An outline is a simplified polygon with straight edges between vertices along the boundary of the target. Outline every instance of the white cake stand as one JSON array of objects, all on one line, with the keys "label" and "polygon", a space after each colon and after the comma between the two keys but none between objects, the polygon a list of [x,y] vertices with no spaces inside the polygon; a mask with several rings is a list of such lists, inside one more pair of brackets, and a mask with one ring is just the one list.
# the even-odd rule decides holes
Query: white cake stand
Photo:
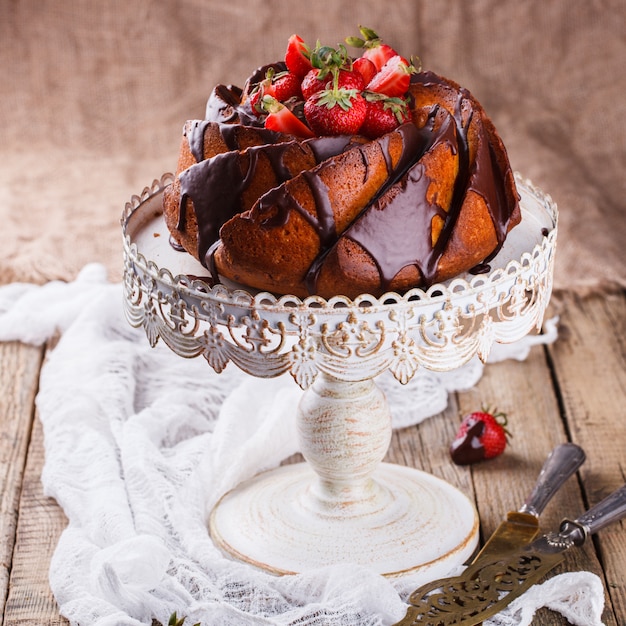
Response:
[{"label": "white cake stand", "polygon": [[208,272],[189,255],[172,250],[161,213],[162,190],[173,178],[167,175],[127,203],[123,217],[125,272],[125,309],[130,324],[144,329],[152,346],[161,338],[176,354],[185,357],[203,356],[217,373],[231,362],[253,376],[269,378],[288,372],[305,391],[297,411],[300,447],[307,462],[283,466],[261,474],[224,496],[210,515],[209,528],[213,541],[231,556],[277,574],[296,573],[336,563],[358,563],[390,577],[417,572],[431,578],[444,575],[471,555],[478,542],[478,520],[474,506],[464,494],[440,479],[416,469],[382,462],[391,441],[391,419],[386,399],[373,380],[387,369],[402,383],[408,382],[420,367],[441,372],[456,369],[476,355],[485,360],[494,342],[511,343],[540,327],[551,292],[557,228],[557,208],[549,197],[518,176],[523,222],[512,231],[487,275],[466,275],[424,291],[417,289],[403,295],[391,293],[380,298],[364,295],[352,300],[339,296],[329,300],[255,293],[223,284],[211,288],[202,279]]}]

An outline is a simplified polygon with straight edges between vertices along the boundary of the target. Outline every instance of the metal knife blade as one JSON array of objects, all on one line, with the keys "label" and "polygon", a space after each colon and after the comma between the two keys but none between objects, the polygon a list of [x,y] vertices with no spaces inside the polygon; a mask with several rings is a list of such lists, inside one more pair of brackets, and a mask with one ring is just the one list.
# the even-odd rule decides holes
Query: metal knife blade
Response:
[{"label": "metal knife blade", "polygon": [[547,504],[569,477],[573,475],[585,460],[585,453],[579,446],[573,443],[564,443],[554,448],[545,461],[532,491],[522,506],[516,511],[512,511],[507,514],[507,519],[500,524],[479,552],[470,563],[476,563],[484,559],[488,559],[495,554],[500,556],[518,549],[534,540],[539,533],[539,516],[543,511]]},{"label": "metal knife blade", "polygon": [[573,521],[563,520],[558,533],[548,533],[514,553],[510,553],[501,558],[485,559],[471,565],[462,575],[434,581],[416,590],[409,598],[410,606],[406,616],[398,625],[407,626],[474,626],[498,613],[542,578],[564,558],[564,552],[573,547],[582,545],[588,536],[597,532],[626,516],[626,483],[623,486]]}]

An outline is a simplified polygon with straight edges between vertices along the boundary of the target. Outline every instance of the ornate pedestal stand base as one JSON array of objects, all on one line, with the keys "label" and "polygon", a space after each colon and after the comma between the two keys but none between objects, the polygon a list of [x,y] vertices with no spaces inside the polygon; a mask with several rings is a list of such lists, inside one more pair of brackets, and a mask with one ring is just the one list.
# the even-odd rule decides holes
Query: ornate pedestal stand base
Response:
[{"label": "ornate pedestal stand base", "polygon": [[362,502],[346,502],[341,507],[327,506],[316,495],[317,479],[310,467],[303,463],[281,467],[257,476],[223,498],[211,515],[210,530],[214,541],[226,552],[239,559],[278,574],[296,573],[339,562],[363,564],[384,575],[394,576],[416,571],[429,579],[443,577],[456,565],[462,563],[472,554],[477,542],[478,522],[474,508],[465,496],[445,482],[418,470],[390,464],[382,463],[362,492]]},{"label": "ornate pedestal stand base", "polygon": [[298,425],[301,448],[308,464],[290,465],[259,475],[226,495],[212,512],[209,529],[214,540],[223,550],[241,560],[279,574],[297,573],[336,563],[358,563],[390,576],[417,570],[431,578],[446,575],[454,565],[462,563],[476,547],[478,538],[478,520],[473,506],[466,497],[447,483],[433,476],[411,468],[381,463],[391,440],[391,420],[385,397],[371,380],[348,382],[323,373],[304,394],[298,410]]}]

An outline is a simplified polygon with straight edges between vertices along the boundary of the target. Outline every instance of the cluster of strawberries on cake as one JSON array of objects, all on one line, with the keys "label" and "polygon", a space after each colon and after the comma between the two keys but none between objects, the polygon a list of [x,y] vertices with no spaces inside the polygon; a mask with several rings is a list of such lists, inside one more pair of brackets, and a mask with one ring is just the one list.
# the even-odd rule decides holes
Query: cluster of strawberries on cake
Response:
[{"label": "cluster of strawberries on cake", "polygon": [[290,37],[284,59],[285,71],[277,71],[276,67],[270,66],[261,80],[245,95],[249,100],[247,104],[255,115],[261,120],[266,128],[305,138],[316,136],[359,135],[374,139],[411,120],[409,101],[410,75],[419,71],[419,60],[403,58],[390,46],[382,41],[374,31],[360,26],[361,37],[347,37],[345,43],[362,51],[358,58],[351,57],[343,43],[336,48],[318,44],[311,49],[297,33]]}]

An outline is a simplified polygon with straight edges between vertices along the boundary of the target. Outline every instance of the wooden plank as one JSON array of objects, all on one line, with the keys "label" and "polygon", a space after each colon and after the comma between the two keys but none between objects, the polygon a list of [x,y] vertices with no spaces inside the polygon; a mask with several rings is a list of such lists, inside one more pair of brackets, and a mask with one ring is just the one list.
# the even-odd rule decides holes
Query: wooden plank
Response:
[{"label": "wooden plank", "polygon": [[[518,509],[530,493],[546,457],[554,446],[568,439],[560,418],[557,396],[550,380],[550,373],[543,349],[536,347],[525,362],[509,361],[486,366],[482,379],[472,390],[451,396],[447,410],[417,426],[395,432],[389,456],[391,461],[419,467],[441,477],[455,485],[475,501],[480,517],[482,538],[488,537],[510,510]],[[459,467],[452,462],[449,453],[449,446],[455,434],[462,415],[488,405],[495,406],[509,414],[509,429],[513,436],[506,453],[498,458],[471,466]],[[573,503],[582,508],[582,497],[577,481],[572,478],[544,511],[541,522],[544,529],[553,529]],[[592,548],[586,548],[578,558],[577,567],[602,572]],[[541,611],[534,623],[546,626],[561,626],[568,623],[561,615],[548,611]]]},{"label": "wooden plank", "polygon": [[[559,383],[563,406],[573,440],[585,448],[589,459],[581,472],[586,501],[592,506],[626,481],[626,298],[624,292],[601,296],[580,298],[570,294],[564,299],[561,323],[561,339],[552,346],[549,351]],[[622,521],[601,532],[595,539],[605,572],[608,597],[620,625],[626,623],[626,583],[624,577],[626,570],[626,522]]]},{"label": "wooden plank", "polygon": [[[25,453],[20,468],[18,497],[13,505],[17,522],[13,527],[11,541],[12,554],[10,572],[5,600],[3,625],[36,624],[43,626],[66,626],[70,622],[59,616],[58,607],[49,588],[48,573],[51,557],[61,531],[67,524],[65,516],[54,500],[44,497],[41,482],[41,472],[44,461],[44,447],[42,426],[36,415],[34,402],[44,350],[16,343],[12,344],[0,344],[0,349],[14,357],[6,363],[24,363],[23,367],[14,369],[11,378],[0,378],[2,397],[14,395],[22,398],[21,427],[28,430],[24,445]],[[1,370],[6,369],[3,357]]]},{"label": "wooden plank", "polygon": [[455,395],[450,395],[448,406],[445,411],[424,421],[416,426],[394,431],[390,448],[385,460],[394,463],[415,467],[445,480],[466,494],[471,500],[475,500],[472,479],[465,470],[451,462],[447,446],[454,436],[457,427],[456,416],[459,413]]},{"label": "wooden plank", "polygon": [[18,506],[26,457],[34,411],[34,400],[38,385],[43,350],[36,347],[26,346],[17,342],[0,343],[0,424],[0,600],[4,609],[7,596],[18,514]]},{"label": "wooden plank", "polygon": [[[568,440],[568,436],[560,416],[557,390],[552,383],[550,369],[543,348],[535,347],[524,362],[508,361],[488,366],[482,379],[476,387],[460,396],[460,403],[463,414],[485,405],[495,406],[508,414],[508,428],[512,435],[509,447],[504,455],[471,467],[484,536],[488,538],[509,511],[519,508],[531,491],[545,459],[553,447]],[[577,479],[570,479],[548,505],[539,520],[542,532],[556,529],[564,516],[574,516],[584,509],[583,496]],[[563,564],[551,572],[549,576],[568,571],[591,571],[602,577],[602,568],[591,543],[582,548],[569,552]],[[569,622],[559,614],[542,609],[535,617],[533,624],[548,626],[564,625]],[[617,624],[609,611],[604,620],[607,626]]]},{"label": "wooden plank", "polygon": [[70,623],[59,615],[59,609],[49,587],[48,575],[51,557],[61,532],[67,526],[67,521],[61,509],[53,499],[44,496],[40,478],[44,460],[43,430],[40,422],[37,418],[34,423],[19,508],[19,515],[8,596],[5,609],[4,626],[35,624],[43,626],[66,626]]}]

